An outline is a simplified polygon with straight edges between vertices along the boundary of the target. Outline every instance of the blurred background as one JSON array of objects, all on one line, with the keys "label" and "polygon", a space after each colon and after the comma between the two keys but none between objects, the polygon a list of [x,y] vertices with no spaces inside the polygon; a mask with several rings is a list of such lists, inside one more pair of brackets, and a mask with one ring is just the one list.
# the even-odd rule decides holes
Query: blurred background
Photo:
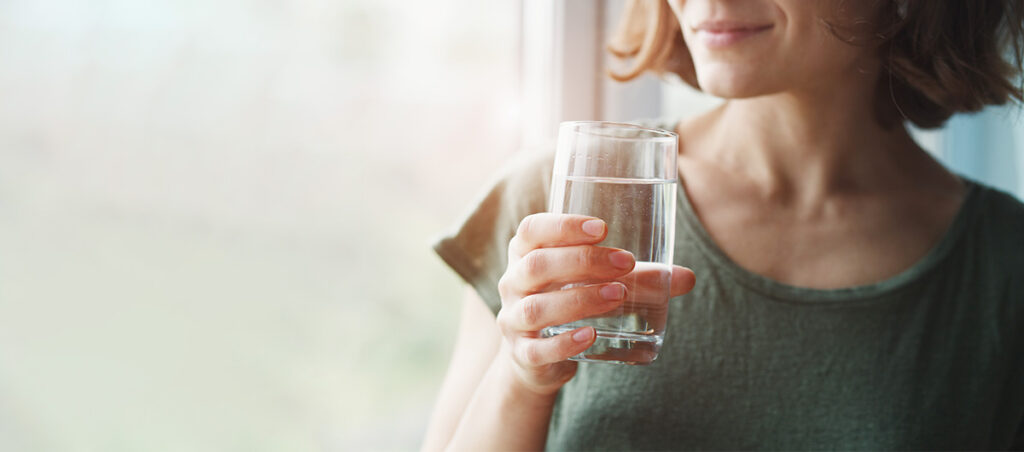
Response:
[{"label": "blurred background", "polygon": [[[462,284],[433,254],[429,244],[454,224],[508,157],[522,149],[548,146],[559,120],[684,117],[717,103],[673,81],[649,77],[616,85],[601,74],[608,63],[601,47],[623,4],[620,0],[534,0],[401,2],[397,0],[200,1],[196,0],[0,0],[0,451],[261,451],[412,450],[418,447],[454,338]],[[956,170],[1024,196],[1024,123],[1018,110],[1003,108],[955,118],[945,129],[917,135],[925,146]]]}]

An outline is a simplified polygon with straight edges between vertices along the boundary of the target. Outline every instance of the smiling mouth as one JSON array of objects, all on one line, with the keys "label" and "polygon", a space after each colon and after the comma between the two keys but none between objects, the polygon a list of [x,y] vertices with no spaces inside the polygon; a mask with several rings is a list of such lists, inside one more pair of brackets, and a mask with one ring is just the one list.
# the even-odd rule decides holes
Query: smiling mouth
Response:
[{"label": "smiling mouth", "polygon": [[773,28],[773,24],[761,25],[746,25],[723,23],[706,23],[696,27],[691,27],[691,29],[697,37],[706,47],[713,48],[721,48],[729,46],[765,32]]}]

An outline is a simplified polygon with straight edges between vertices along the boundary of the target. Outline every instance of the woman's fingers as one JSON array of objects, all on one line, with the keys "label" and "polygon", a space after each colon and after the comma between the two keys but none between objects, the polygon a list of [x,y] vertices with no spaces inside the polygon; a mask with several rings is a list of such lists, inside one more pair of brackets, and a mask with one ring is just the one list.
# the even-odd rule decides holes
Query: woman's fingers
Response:
[{"label": "woman's fingers", "polygon": [[607,234],[607,228],[603,221],[594,217],[569,214],[539,213],[528,216],[522,220],[515,235],[510,243],[509,250],[509,259],[518,259],[535,249],[549,247],[594,244],[601,242]]},{"label": "woman's fingers", "polygon": [[512,263],[499,283],[499,292],[503,294],[529,294],[549,289],[554,284],[562,283],[611,280],[629,273],[635,265],[635,260],[632,254],[626,251],[610,248],[587,245],[550,248],[542,248],[531,251],[520,259]]},{"label": "woman's fingers", "polygon": [[550,338],[533,338],[521,337],[516,340],[513,350],[514,359],[523,367],[538,367],[567,360],[571,357],[581,353],[592,345],[596,337],[596,333],[593,327],[583,327],[574,330],[568,331]]},{"label": "woman's fingers", "polygon": [[672,297],[683,295],[691,291],[695,285],[696,280],[694,272],[691,269],[675,265],[673,265],[672,268],[670,295]]},{"label": "woman's fingers", "polygon": [[500,310],[498,321],[502,328],[513,331],[528,332],[537,331],[545,327],[568,323],[607,312],[619,307],[626,296],[626,286],[620,283],[615,282],[535,294],[523,298],[508,309]]},{"label": "woman's fingers", "polygon": [[616,279],[616,280],[625,284],[630,294],[629,300],[649,300],[664,299],[674,297],[688,293],[694,287],[695,277],[691,270],[680,266],[637,262],[633,271],[628,274]]}]

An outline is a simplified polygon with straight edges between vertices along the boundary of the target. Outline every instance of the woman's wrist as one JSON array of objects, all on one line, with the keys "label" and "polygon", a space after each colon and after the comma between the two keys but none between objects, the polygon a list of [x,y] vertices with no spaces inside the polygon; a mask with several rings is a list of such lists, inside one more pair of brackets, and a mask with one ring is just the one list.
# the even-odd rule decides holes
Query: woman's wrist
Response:
[{"label": "woman's wrist", "polygon": [[503,387],[507,388],[510,395],[517,403],[527,403],[535,405],[539,408],[553,405],[561,385],[557,387],[538,387],[532,384],[522,375],[522,371],[512,359],[510,355],[500,352],[495,362],[499,379]]},{"label": "woman's wrist", "polygon": [[543,448],[557,393],[537,392],[520,377],[515,363],[506,353],[499,353],[492,362],[475,395],[463,414],[458,426],[445,450],[538,450]]}]

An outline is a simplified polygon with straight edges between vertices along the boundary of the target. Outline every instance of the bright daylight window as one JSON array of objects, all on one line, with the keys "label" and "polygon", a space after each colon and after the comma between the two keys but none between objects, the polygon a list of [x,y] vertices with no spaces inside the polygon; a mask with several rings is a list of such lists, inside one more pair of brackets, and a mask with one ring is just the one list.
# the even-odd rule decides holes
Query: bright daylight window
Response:
[{"label": "bright daylight window", "polygon": [[[664,88],[652,75],[621,85],[601,76],[607,58],[603,45],[625,1],[315,0],[229,2],[189,0],[10,0],[0,3],[0,327],[0,450],[178,450],[201,451],[412,450],[418,447],[451,350],[463,284],[432,252],[430,242],[458,220],[498,169],[521,146],[544,146],[559,120],[685,117],[716,103],[687,88]],[[1024,130],[1019,119],[992,111],[959,119],[926,144],[956,169],[1024,195]],[[980,148],[1005,149],[1008,155],[976,152]]]},{"label": "bright daylight window", "polygon": [[430,240],[453,222],[517,145],[519,2],[357,0],[249,2],[11,0],[0,7],[0,250],[0,450],[407,450],[417,448],[450,351],[462,287],[429,248]]}]

